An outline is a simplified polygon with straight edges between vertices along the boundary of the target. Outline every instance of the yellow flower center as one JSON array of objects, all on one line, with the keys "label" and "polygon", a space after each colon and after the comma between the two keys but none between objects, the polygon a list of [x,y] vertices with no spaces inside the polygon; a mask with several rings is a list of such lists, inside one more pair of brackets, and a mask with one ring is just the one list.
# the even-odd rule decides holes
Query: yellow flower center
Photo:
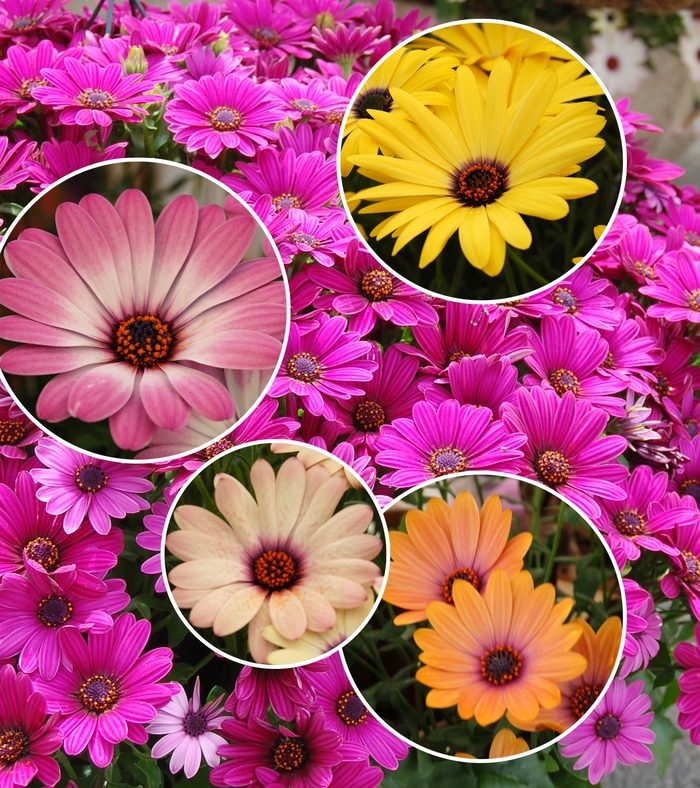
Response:
[{"label": "yellow flower center", "polygon": [[554,302],[566,308],[567,313],[572,314],[576,312],[578,307],[577,300],[569,288],[562,287],[558,287],[554,290],[553,297]]},{"label": "yellow flower center", "polygon": [[386,419],[384,410],[380,404],[374,401],[363,401],[356,406],[354,417],[357,425],[366,432],[375,432],[384,424]]},{"label": "yellow flower center", "polygon": [[81,104],[86,108],[100,110],[109,109],[113,106],[114,100],[113,96],[109,93],[105,91],[93,89],[85,89],[78,98]]},{"label": "yellow flower center", "polygon": [[337,713],[345,724],[351,726],[357,726],[364,722],[367,718],[368,714],[366,707],[358,697],[354,691],[350,690],[342,694],[338,700],[336,706]]},{"label": "yellow flower center", "polygon": [[644,516],[640,514],[637,510],[625,510],[617,513],[613,519],[613,523],[620,534],[629,537],[639,536],[646,533],[646,525]]},{"label": "yellow flower center", "polygon": [[575,394],[578,394],[580,390],[578,379],[574,373],[565,369],[559,369],[549,374],[549,382],[557,393],[562,397],[567,391],[571,391]]},{"label": "yellow flower center", "polygon": [[119,323],[115,330],[115,353],[136,368],[155,367],[168,358],[173,341],[173,335],[168,323],[163,323],[157,315],[136,315]]},{"label": "yellow flower center", "polygon": [[272,201],[276,211],[278,213],[286,209],[293,208],[297,209],[301,208],[301,202],[297,197],[292,195],[289,193],[284,193],[284,194],[274,197]]},{"label": "yellow flower center", "polygon": [[233,448],[234,444],[227,438],[222,438],[222,439],[211,445],[206,448],[203,453],[206,460],[209,460],[227,450]]},{"label": "yellow flower center", "polygon": [[681,552],[686,568],[686,573],[682,580],[687,583],[697,583],[700,579],[700,559],[692,553],[688,551],[683,551]]},{"label": "yellow flower center", "polygon": [[284,551],[278,550],[267,550],[254,561],[253,568],[254,579],[256,583],[269,591],[278,591],[289,587],[293,585],[298,576],[298,565],[294,558]]},{"label": "yellow flower center", "polygon": [[29,749],[29,739],[22,729],[16,728],[8,728],[0,736],[0,763],[4,765],[11,765],[15,763],[27,754]]},{"label": "yellow flower center", "polygon": [[393,292],[394,283],[392,277],[388,272],[381,270],[371,270],[364,274],[361,283],[361,290],[374,301],[386,300]]},{"label": "yellow flower center", "polygon": [[20,97],[26,101],[32,100],[32,92],[35,88],[46,85],[47,81],[44,79],[38,79],[33,78],[24,80],[18,91]]},{"label": "yellow flower center", "polygon": [[240,126],[242,121],[242,116],[236,109],[225,106],[219,106],[210,113],[210,124],[213,129],[220,132],[228,132],[237,130]]},{"label": "yellow flower center", "polygon": [[447,603],[454,605],[454,601],[452,593],[453,585],[456,580],[467,580],[478,592],[480,589],[480,580],[476,572],[471,567],[461,567],[454,570],[446,576],[442,584],[442,593]]},{"label": "yellow flower center", "polygon": [[435,477],[463,471],[469,467],[465,455],[461,450],[450,447],[435,450],[431,455],[429,462],[429,469]]},{"label": "yellow flower center", "polygon": [[463,204],[469,207],[477,207],[492,203],[500,197],[507,189],[507,178],[505,172],[496,165],[484,163],[472,163],[455,175],[455,194]]},{"label": "yellow flower center", "polygon": [[697,289],[688,294],[688,305],[691,310],[696,312],[700,312],[700,290]]},{"label": "yellow flower center", "polygon": [[514,681],[518,677],[523,664],[522,657],[516,649],[506,644],[500,644],[488,650],[481,659],[481,669],[483,678],[493,684],[501,686]]}]

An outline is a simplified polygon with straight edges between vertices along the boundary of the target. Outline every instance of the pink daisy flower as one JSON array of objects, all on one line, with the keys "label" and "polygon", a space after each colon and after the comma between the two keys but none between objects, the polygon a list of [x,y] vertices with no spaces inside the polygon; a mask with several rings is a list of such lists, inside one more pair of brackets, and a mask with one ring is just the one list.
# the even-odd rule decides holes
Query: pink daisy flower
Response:
[{"label": "pink daisy flower", "polygon": [[294,79],[286,78],[277,83],[273,83],[270,88],[272,94],[276,97],[289,118],[295,121],[315,119],[330,112],[336,112],[342,115],[347,104],[347,100],[325,88],[323,80],[314,78],[305,84]]},{"label": "pink daisy flower", "polygon": [[[700,651],[697,645],[684,642],[675,647],[674,656],[679,665],[685,669],[679,680],[680,696],[677,701],[679,712],[678,723],[681,728],[688,731],[691,742],[700,745]],[[696,643],[700,643],[700,623],[695,628],[695,637]]]},{"label": "pink daisy flower", "polygon": [[321,56],[330,61],[339,63],[348,76],[352,67],[356,60],[362,56],[371,54],[376,48],[388,42],[388,36],[381,36],[381,29],[377,27],[367,27],[363,25],[357,25],[340,23],[340,24],[320,30],[315,27],[312,36],[313,43]]},{"label": "pink daisy flower", "polygon": [[7,403],[0,403],[0,456],[23,459],[27,456],[26,447],[36,444],[43,435],[42,430],[26,417],[23,411],[8,397]]},{"label": "pink daisy flower", "polygon": [[133,16],[122,16],[120,23],[130,35],[130,45],[141,45],[146,52],[157,52],[179,61],[192,51],[197,42],[200,29],[199,25],[189,22],[178,24],[168,21],[147,18],[139,19]]},{"label": "pink daisy flower", "polygon": [[673,260],[669,256],[656,265],[656,282],[640,288],[640,292],[660,302],[651,305],[647,311],[650,316],[657,318],[664,318],[671,322],[688,321],[692,323],[700,323],[700,254],[696,251],[680,250]]},{"label": "pink daisy flower", "polygon": [[169,503],[155,502],[151,508],[151,514],[144,516],[143,521],[146,530],[137,534],[135,538],[137,544],[144,549],[156,553],[141,564],[141,571],[146,574],[153,575],[158,575],[155,586],[155,590],[162,593],[167,589],[162,575],[161,558],[160,552],[161,548],[162,535],[170,508]]},{"label": "pink daisy flower", "polygon": [[62,17],[68,16],[62,11],[66,0],[5,0],[0,6],[0,41],[10,39],[16,42],[25,42],[29,44],[36,44],[39,37],[45,38],[47,31],[59,29],[61,25]]},{"label": "pink daisy flower", "polygon": [[225,708],[241,720],[256,719],[265,719],[269,705],[275,714],[284,721],[293,721],[300,708],[308,708],[313,700],[314,694],[309,678],[314,669],[319,668],[325,663],[319,662],[311,666],[312,670],[302,673],[297,669],[284,668],[273,670],[255,668],[247,665],[243,667],[236,681],[235,688],[226,701]]},{"label": "pink daisy flower", "polygon": [[579,266],[571,275],[547,292],[548,299],[566,313],[573,315],[578,327],[590,327],[600,329],[610,329],[619,323],[620,316],[615,307],[615,302],[608,292],[610,286],[608,280],[602,277],[594,277],[594,269],[590,266]]},{"label": "pink daisy flower", "polygon": [[673,493],[672,498],[687,504],[686,512],[693,517],[691,524],[680,524],[672,529],[668,534],[670,544],[676,549],[676,554],[670,557],[671,563],[670,571],[660,581],[661,591],[669,598],[674,599],[678,597],[682,590],[685,593],[692,612],[696,619],[700,620],[700,514],[694,500],[688,497],[681,499]]},{"label": "pink daisy flower", "polygon": [[10,147],[9,140],[6,136],[0,136],[0,191],[6,191],[13,190],[20,183],[26,180],[29,174],[25,165],[33,153],[36,147],[36,143],[32,141],[21,141]]},{"label": "pink daisy flower", "polygon": [[145,744],[148,738],[144,725],[154,719],[158,710],[166,705],[176,690],[173,685],[157,683],[172,669],[173,652],[167,648],[158,648],[142,654],[151,632],[151,625],[145,620],[137,621],[131,613],[119,615],[110,630],[104,633],[89,633],[86,641],[76,628],[63,628],[59,635],[60,647],[72,669],[62,665],[54,678],[49,682],[37,677],[35,685],[46,699],[48,710],[61,712],[61,730],[64,735],[63,750],[69,756],[78,755],[87,748],[92,762],[99,768],[104,768],[112,761],[115,745],[126,740],[138,745]]},{"label": "pink daisy flower", "polygon": [[36,494],[38,499],[45,502],[47,513],[56,515],[64,514],[63,529],[69,534],[76,532],[86,517],[97,533],[106,534],[111,530],[111,518],[123,519],[127,514],[149,509],[149,504],[141,495],[153,489],[153,484],[146,477],[151,472],[148,466],[118,463],[92,457],[72,449],[48,437],[41,439],[34,452],[44,466],[30,471],[33,478],[40,486]]},{"label": "pink daisy flower", "polygon": [[663,352],[652,337],[641,335],[640,326],[635,320],[624,319],[612,330],[600,330],[600,334],[608,344],[608,354],[598,371],[603,376],[615,377],[627,387],[638,393],[645,394],[650,392],[650,387],[655,375],[649,370],[663,361]]},{"label": "pink daisy flower", "polygon": [[654,612],[654,600],[650,593],[643,589],[634,581],[629,578],[623,578],[623,582],[627,611],[627,624],[625,642],[623,649],[624,660],[620,672],[620,678],[626,678],[629,674],[641,669],[646,669],[650,660],[659,652],[661,635],[662,619],[660,615]]},{"label": "pink daisy flower", "polygon": [[269,52],[276,60],[287,55],[303,60],[311,58],[313,46],[309,41],[309,34],[311,27],[311,21],[298,19],[292,9],[284,4],[270,0],[229,0],[227,8],[230,17],[236,25],[240,33],[244,35],[249,45],[261,52]]},{"label": "pink daisy flower", "polygon": [[291,264],[294,259],[309,259],[331,268],[341,258],[345,256],[350,239],[345,213],[342,209],[328,209],[325,216],[319,211],[317,215],[310,215],[299,209],[291,208],[287,214],[278,214],[283,222],[279,231],[273,234],[285,264]]},{"label": "pink daisy flower", "polygon": [[6,59],[0,63],[0,110],[12,110],[20,114],[27,113],[36,107],[37,102],[33,95],[33,90],[46,84],[47,80],[41,75],[41,70],[52,66],[57,58],[57,52],[51,41],[43,40],[33,49],[20,45],[11,47],[7,50]]},{"label": "pink daisy flower", "polygon": [[[183,195],[168,203],[155,224],[146,194],[134,189],[124,192],[114,206],[99,194],[86,195],[79,204],[63,203],[56,209],[57,238],[41,231],[27,230],[5,248],[5,256],[15,277],[0,281],[0,302],[19,314],[0,318],[0,337],[27,344],[10,349],[0,359],[3,371],[23,375],[57,375],[41,390],[36,409],[40,419],[58,422],[71,416],[90,422],[109,418],[112,437],[121,448],[137,450],[146,446],[157,428],[182,429],[193,411],[213,420],[233,418],[235,405],[229,392],[215,377],[192,367],[191,362],[234,370],[273,369],[280,356],[286,316],[283,282],[270,282],[279,276],[279,266],[267,267],[263,278],[239,263],[256,235],[256,221],[248,215],[226,220],[222,208],[211,204],[200,210],[194,197]],[[251,328],[251,319],[264,329]]]}]

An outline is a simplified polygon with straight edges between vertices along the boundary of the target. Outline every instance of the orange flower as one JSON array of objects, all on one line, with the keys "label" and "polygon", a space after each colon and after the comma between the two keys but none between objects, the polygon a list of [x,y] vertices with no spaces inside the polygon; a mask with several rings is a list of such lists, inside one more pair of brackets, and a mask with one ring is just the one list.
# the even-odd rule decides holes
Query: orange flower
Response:
[{"label": "orange flower", "polygon": [[510,580],[501,568],[491,574],[483,598],[469,582],[456,580],[453,587],[454,607],[444,602],[432,602],[427,607],[427,618],[434,629],[420,628],[413,635],[422,652],[419,656],[425,664],[416,673],[417,680],[432,688],[425,701],[431,708],[446,708],[456,705],[460,717],[465,720],[474,717],[479,725],[486,726],[498,721],[507,710],[522,720],[534,720],[541,708],[552,709],[561,702],[560,683],[575,679],[585,671],[588,664],[584,655],[571,651],[583,631],[579,623],[564,623],[574,605],[571,598],[555,604],[555,587],[548,583],[535,588],[532,577],[528,571],[519,572]]},{"label": "orange flower", "polygon": [[596,634],[589,624],[581,619],[576,620],[582,627],[582,636],[572,649],[586,657],[588,665],[582,676],[560,685],[561,703],[552,709],[542,709],[534,720],[524,721],[509,713],[508,720],[516,727],[530,731],[551,729],[561,733],[565,731],[581,718],[595,702],[611,675],[618,655],[622,633],[621,620],[615,615],[604,621]]},{"label": "orange flower", "polygon": [[[495,735],[490,748],[488,757],[491,759],[500,758],[521,754],[529,751],[529,747],[525,740],[517,736],[508,728],[503,728]],[[455,752],[456,757],[471,759],[476,757],[468,753],[460,752]]]},{"label": "orange flower", "polygon": [[391,561],[389,576],[384,596],[386,601],[406,610],[393,620],[397,626],[426,620],[426,606],[433,601],[453,602],[453,584],[457,579],[468,580],[478,592],[483,589],[495,568],[503,569],[510,579],[523,567],[523,557],[531,545],[532,534],[522,533],[509,540],[512,511],[502,509],[500,499],[495,494],[487,499],[480,512],[476,500],[467,492],[461,492],[450,507],[443,499],[433,498],[428,502],[425,512],[412,510],[406,514],[407,534],[395,531],[390,533]]}]

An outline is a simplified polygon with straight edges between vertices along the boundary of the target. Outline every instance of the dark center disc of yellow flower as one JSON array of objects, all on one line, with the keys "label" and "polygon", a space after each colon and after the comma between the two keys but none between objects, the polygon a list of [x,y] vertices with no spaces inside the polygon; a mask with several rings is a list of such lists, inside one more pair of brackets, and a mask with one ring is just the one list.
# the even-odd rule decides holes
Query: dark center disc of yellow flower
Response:
[{"label": "dark center disc of yellow flower", "polygon": [[688,495],[692,497],[700,504],[700,480],[696,479],[689,479],[681,483],[680,490],[683,495]]},{"label": "dark center disc of yellow flower", "polygon": [[0,445],[15,445],[25,438],[26,434],[26,429],[23,423],[18,420],[6,420],[0,422]]},{"label": "dark center disc of yellow flower", "polygon": [[312,235],[307,233],[300,232],[300,233],[291,233],[290,239],[292,243],[299,244],[303,244],[312,248],[317,248],[320,246],[321,242]]},{"label": "dark center disc of yellow flower", "polygon": [[683,551],[681,552],[686,568],[686,573],[683,579],[686,582],[695,583],[700,581],[700,559],[694,554],[689,551]]},{"label": "dark center disc of yellow flower", "polygon": [[39,602],[38,609],[38,618],[46,627],[58,627],[68,622],[72,618],[73,607],[72,603],[64,597],[54,595],[43,599]]},{"label": "dark center disc of yellow flower", "polygon": [[286,366],[288,375],[296,380],[307,383],[313,383],[321,377],[321,367],[316,358],[307,352],[303,352],[293,355],[287,362]]},{"label": "dark center disc of yellow flower", "polygon": [[242,121],[242,116],[237,110],[226,106],[219,106],[210,113],[210,124],[213,129],[220,132],[228,132],[237,130],[240,126]]},{"label": "dark center disc of yellow flower", "polygon": [[456,173],[454,177],[454,192],[456,197],[465,205],[469,207],[477,207],[493,203],[507,190],[507,177],[502,168],[497,165],[485,163],[468,164],[464,169]]},{"label": "dark center disc of yellow flower", "polygon": [[272,202],[277,213],[287,209],[293,208],[297,209],[301,208],[301,202],[297,197],[292,195],[289,193],[284,193],[273,198]]},{"label": "dark center disc of yellow flower", "polygon": [[304,741],[300,739],[291,739],[286,737],[282,737],[273,745],[271,753],[274,766],[279,770],[285,772],[292,772],[297,770],[302,767],[306,759],[306,749]]},{"label": "dark center disc of yellow flower", "polygon": [[637,510],[624,510],[617,513],[613,519],[613,523],[619,533],[628,537],[640,536],[646,533],[646,524],[644,516],[640,514]]},{"label": "dark center disc of yellow flower", "polygon": [[109,478],[100,467],[98,467],[91,462],[87,464],[79,467],[75,472],[75,481],[78,488],[85,493],[95,493],[106,486]]},{"label": "dark center disc of yellow flower", "polygon": [[185,716],[183,720],[183,729],[186,734],[193,737],[198,737],[204,734],[207,730],[207,720],[201,712],[194,712],[190,711]]},{"label": "dark center disc of yellow flower", "polygon": [[688,305],[691,310],[696,312],[700,312],[700,290],[696,290],[691,291],[688,295]]},{"label": "dark center disc of yellow flower", "polygon": [[461,450],[450,447],[435,450],[431,455],[428,466],[434,476],[439,476],[464,471],[469,467],[465,455]]},{"label": "dark center disc of yellow flower", "polygon": [[91,712],[99,713],[103,713],[109,710],[117,702],[118,696],[118,691],[116,683],[108,677],[100,674],[96,674],[89,677],[80,687],[78,691],[78,697],[85,709]]},{"label": "dark center disc of yellow flower", "polygon": [[567,391],[571,391],[575,394],[578,394],[580,390],[579,381],[574,373],[565,369],[559,369],[550,373],[549,378],[549,382],[557,393],[562,397]]},{"label": "dark center disc of yellow flower", "polygon": [[277,591],[288,588],[294,584],[298,576],[298,565],[295,559],[286,552],[279,550],[267,550],[253,562],[253,568],[254,582],[269,591]]},{"label": "dark center disc of yellow flower", "polygon": [[24,549],[24,555],[26,559],[34,561],[38,563],[49,573],[56,568],[59,562],[59,552],[57,546],[49,539],[45,537],[38,537],[28,542]]},{"label": "dark center disc of yellow flower", "polygon": [[119,323],[115,328],[115,352],[123,360],[138,368],[152,368],[157,366],[169,357],[173,340],[173,335],[168,323],[163,323],[157,315],[135,315]]},{"label": "dark center disc of yellow flower", "polygon": [[698,433],[698,423],[696,419],[692,418],[685,421],[684,424],[687,430],[690,437],[695,437]]},{"label": "dark center disc of yellow flower", "polygon": [[355,410],[354,418],[357,426],[366,432],[376,432],[385,423],[386,417],[383,407],[377,402],[368,400],[359,403]]},{"label": "dark center disc of yellow flower", "polygon": [[290,101],[291,105],[293,108],[302,112],[310,112],[314,111],[319,107],[316,103],[308,99],[304,98],[300,98]]},{"label": "dark center disc of yellow flower", "polygon": [[206,460],[209,460],[227,450],[233,448],[234,444],[229,439],[225,437],[205,448],[203,453]]},{"label": "dark center disc of yellow flower", "polygon": [[20,97],[26,101],[32,100],[32,92],[35,88],[43,86],[47,84],[46,79],[41,79],[31,78],[24,81],[20,87],[18,92]]},{"label": "dark center disc of yellow flower", "polygon": [[253,37],[266,48],[276,46],[279,42],[279,35],[274,29],[267,27],[261,27],[263,28],[258,28],[253,31]]},{"label": "dark center disc of yellow flower", "polygon": [[16,31],[20,32],[32,29],[37,25],[37,19],[30,17],[21,17],[13,21],[12,28]]},{"label": "dark center disc of yellow flower", "polygon": [[500,644],[488,650],[481,659],[481,670],[483,678],[493,684],[502,686],[515,680],[518,676],[523,664],[522,657],[516,649],[506,644]]},{"label": "dark center disc of yellow flower", "polygon": [[578,307],[577,300],[569,288],[561,287],[557,287],[554,291],[552,296],[555,303],[565,307],[568,313],[573,314],[576,312]]},{"label": "dark center disc of yellow flower", "polygon": [[571,698],[570,703],[570,708],[576,719],[580,719],[591,707],[602,691],[603,687],[599,685],[584,684],[576,689]]},{"label": "dark center disc of yellow flower", "polygon": [[109,109],[113,106],[114,100],[113,96],[108,92],[95,89],[85,89],[78,98],[81,104],[88,109],[100,110]]},{"label": "dark center disc of yellow flower", "polygon": [[13,727],[5,730],[0,734],[0,764],[7,766],[14,764],[28,753],[29,749],[29,738],[22,729]]},{"label": "dark center disc of yellow flower", "polygon": [[393,100],[388,90],[375,89],[363,93],[356,101],[353,108],[353,113],[356,118],[361,119],[373,119],[367,110],[389,111],[393,105]]},{"label": "dark center disc of yellow flower", "polygon": [[342,694],[337,701],[336,708],[337,713],[345,724],[349,726],[358,726],[367,719],[368,713],[364,703],[359,699],[354,691],[350,690]]},{"label": "dark center disc of yellow flower", "polygon": [[371,270],[364,274],[361,281],[361,289],[364,294],[368,296],[374,301],[383,301],[390,297],[393,293],[394,283],[392,276],[387,272],[382,270]]},{"label": "dark center disc of yellow flower", "polygon": [[537,478],[542,482],[551,485],[563,484],[568,481],[570,474],[570,466],[568,461],[561,452],[549,450],[539,455],[536,461],[534,469]]},{"label": "dark center disc of yellow flower", "polygon": [[697,232],[691,231],[687,231],[685,234],[685,240],[689,245],[694,246],[700,246],[700,236]]},{"label": "dark center disc of yellow flower", "polygon": [[610,713],[608,713],[600,718],[596,723],[595,728],[597,737],[601,740],[612,741],[617,739],[622,728],[623,724],[620,718]]},{"label": "dark center disc of yellow flower", "polygon": [[446,576],[442,584],[442,593],[447,603],[453,605],[454,601],[452,593],[454,582],[457,580],[467,580],[478,592],[480,589],[480,580],[476,572],[471,567],[461,567],[454,570]]}]

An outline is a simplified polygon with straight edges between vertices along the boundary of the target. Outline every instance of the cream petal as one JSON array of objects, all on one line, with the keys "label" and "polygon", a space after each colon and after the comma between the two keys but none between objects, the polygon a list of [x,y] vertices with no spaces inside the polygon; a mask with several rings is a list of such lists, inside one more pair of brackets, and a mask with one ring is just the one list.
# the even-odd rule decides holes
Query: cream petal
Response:
[{"label": "cream petal", "polygon": [[214,619],[220,610],[233,594],[245,587],[239,583],[235,583],[224,586],[209,593],[193,605],[188,605],[191,609],[189,616],[189,620],[192,625],[199,628],[209,628],[213,626]]},{"label": "cream petal", "polygon": [[224,474],[219,474],[214,478],[215,500],[217,506],[229,523],[239,541],[247,551],[252,552],[260,548],[261,528],[261,522],[258,506],[250,493],[234,477]]},{"label": "cream petal", "polygon": [[254,585],[249,585],[231,596],[217,614],[213,623],[214,634],[220,637],[224,637],[237,631],[250,622],[265,602],[267,595],[266,590]]},{"label": "cream petal", "polygon": [[310,502],[304,514],[292,533],[294,542],[301,545],[305,544],[314,532],[331,518],[337,506],[348,487],[345,474],[341,473],[331,477],[318,488]]},{"label": "cream petal", "polygon": [[307,618],[305,610],[300,599],[289,590],[273,592],[270,598],[270,613],[272,624],[282,636],[292,641],[297,640],[303,635],[307,627]]},{"label": "cream petal", "polygon": [[351,536],[328,543],[312,551],[307,559],[315,564],[334,559],[353,558],[371,560],[381,552],[382,542],[378,537],[368,534]]},{"label": "cream petal", "polygon": [[307,624],[307,628],[315,632],[326,632],[334,627],[336,623],[336,611],[328,601],[322,595],[310,588],[298,584],[291,592],[297,597],[303,606],[306,614]]},{"label": "cream petal", "polygon": [[[171,570],[168,577],[171,584],[188,589],[213,589],[225,585],[241,581],[245,579],[239,564],[225,559],[198,559],[180,564]],[[167,538],[166,545],[170,549]]]},{"label": "cream petal", "polygon": [[277,474],[275,493],[276,519],[278,532],[281,539],[285,539],[290,533],[296,524],[300,513],[305,491],[306,473],[304,466],[295,456],[283,462]]},{"label": "cream petal", "polygon": [[277,527],[275,499],[275,490],[276,486],[275,473],[269,462],[259,458],[253,465],[250,471],[250,480],[254,490],[257,503],[260,521],[260,529],[264,544],[276,544],[278,534]]},{"label": "cream petal", "polygon": [[304,581],[304,585],[311,588],[324,596],[335,608],[342,609],[353,608],[367,601],[368,593],[364,587],[350,580],[338,576],[315,574]]},{"label": "cream petal", "polygon": [[335,514],[312,535],[308,542],[308,546],[312,550],[325,545],[330,544],[340,539],[364,533],[374,517],[374,511],[371,506],[364,504],[354,504],[345,507]]}]

